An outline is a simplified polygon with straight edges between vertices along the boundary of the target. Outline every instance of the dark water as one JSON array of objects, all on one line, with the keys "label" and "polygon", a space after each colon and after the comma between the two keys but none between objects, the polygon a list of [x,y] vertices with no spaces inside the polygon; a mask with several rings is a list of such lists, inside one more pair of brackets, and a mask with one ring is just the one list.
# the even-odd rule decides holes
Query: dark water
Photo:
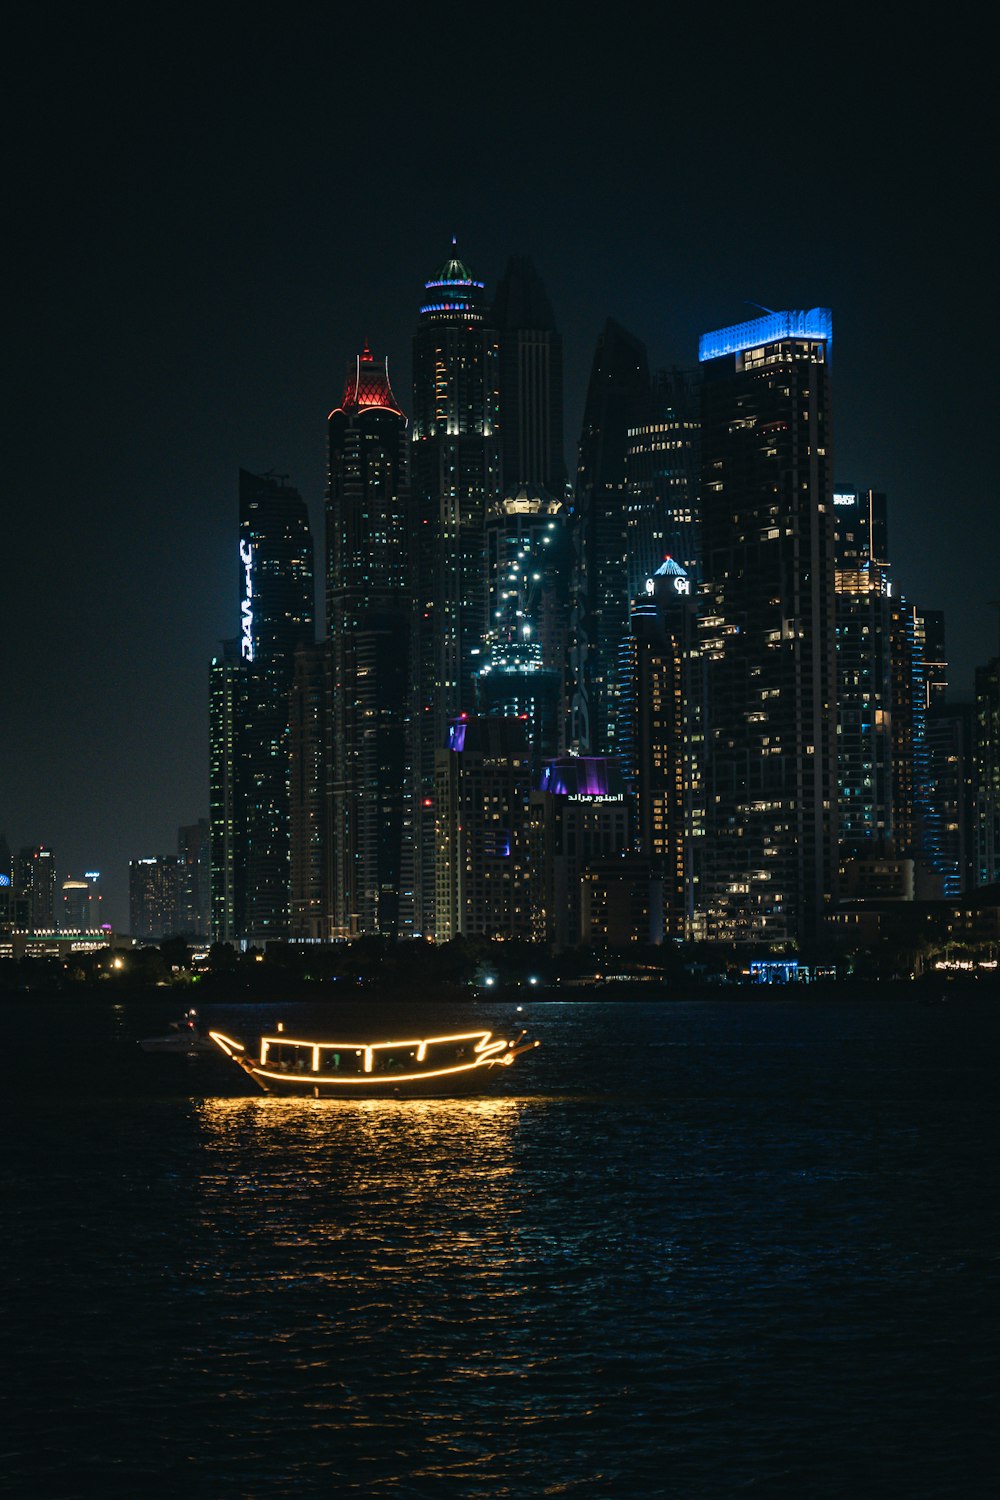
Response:
[{"label": "dark water", "polygon": [[[317,1102],[251,1097],[235,1068],[140,1054],[134,1039],[162,1029],[168,1010],[35,1003],[3,1012],[9,1066],[2,1161],[6,1395],[0,1490],[19,1496],[742,1496],[976,1496],[996,1493],[993,1420],[1000,1373],[996,1078],[1000,1021],[996,1005],[777,1001],[479,1006],[473,1011],[382,1007],[380,1029],[421,1030],[481,1018],[503,1031],[527,1023],[544,1045],[503,1077],[504,1094],[459,1102]],[[324,1029],[317,1007],[221,1008],[210,1018],[238,1036],[254,1033],[266,1016]]]}]

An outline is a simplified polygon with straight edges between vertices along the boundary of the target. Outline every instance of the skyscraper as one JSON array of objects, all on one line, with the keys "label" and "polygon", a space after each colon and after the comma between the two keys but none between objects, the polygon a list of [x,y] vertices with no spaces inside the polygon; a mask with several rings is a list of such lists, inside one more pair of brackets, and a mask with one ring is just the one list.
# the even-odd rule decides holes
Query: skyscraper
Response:
[{"label": "skyscraper", "polygon": [[282,476],[256,475],[240,470],[241,647],[246,687],[241,753],[246,779],[246,936],[260,940],[288,936],[289,865],[289,703],[295,647],[314,638],[313,548],[305,502]]},{"label": "skyscraper", "polygon": [[630,806],[620,764],[616,758],[569,755],[554,759],[544,767],[538,788],[531,793],[531,827],[530,842],[532,939],[550,945],[557,951],[575,948],[582,944],[582,881],[588,866],[593,862],[624,857],[629,848]]},{"label": "skyscraper", "polygon": [[943,708],[947,684],[942,618],[937,611],[923,611],[902,597],[894,601],[891,617],[892,731],[892,831],[896,855],[914,861],[914,887],[917,898],[939,899],[957,878],[951,857],[944,853],[946,809],[937,795],[929,731],[931,704],[937,711]]},{"label": "skyscraper", "polygon": [[245,776],[240,753],[244,700],[245,667],[238,639],[222,642],[219,653],[211,661],[209,681],[209,720],[210,882],[211,935],[216,941],[234,943],[243,932],[246,906],[246,813]]},{"label": "skyscraper", "polygon": [[157,943],[180,932],[178,896],[181,862],[178,856],[172,855],[131,860],[129,866],[130,935],[135,939],[148,943]]},{"label": "skyscraper", "polygon": [[834,544],[831,467],[830,358],[832,319],[828,309],[781,312],[705,335],[701,340],[703,569],[701,634],[707,689],[703,898],[707,936],[718,940],[808,943],[815,933],[822,906],[834,887],[837,838],[837,772],[835,723]]},{"label": "skyscraper", "polygon": [[61,883],[58,914],[58,927],[62,933],[92,931],[101,928],[103,918],[101,909],[100,872],[87,871],[82,878],[69,877]]},{"label": "skyscraper", "polygon": [[699,472],[699,428],[696,385],[690,375],[677,369],[657,372],[652,382],[647,416],[627,428],[625,522],[626,583],[630,600],[644,591],[646,582],[668,555],[681,565],[695,587],[700,577]]},{"label": "skyscraper", "polygon": [[87,881],[70,877],[61,884],[60,899],[59,928],[61,932],[83,932],[91,926],[90,915],[89,888]]},{"label": "skyscraper", "polygon": [[57,897],[56,863],[53,852],[43,846],[28,846],[20,850],[14,874],[15,904],[24,916],[27,929],[31,931],[54,931],[56,927]]},{"label": "skyscraper", "polygon": [[497,717],[460,717],[451,725],[448,746],[438,751],[435,796],[436,828],[437,938],[445,941],[462,935],[506,939],[528,939],[532,928],[529,853],[530,765],[526,727],[523,720]]},{"label": "skyscraper", "polygon": [[500,496],[499,351],[497,332],[489,326],[482,284],[453,252],[439,274],[429,279],[413,344],[413,421],[411,446],[413,605],[412,677],[415,689],[413,742],[415,842],[414,883],[415,929],[430,935],[434,930],[434,784],[436,751],[447,743],[449,723],[461,713],[475,710],[475,675],[482,664],[482,639],[485,621],[484,523],[487,509]]},{"label": "skyscraper", "polygon": [[620,647],[619,755],[635,804],[636,850],[649,861],[652,874],[661,881],[664,932],[669,938],[690,938],[694,933],[695,863],[695,804],[700,790],[694,749],[700,705],[692,686],[692,645],[695,632],[694,601],[690,579],[681,565],[668,557],[648,580],[642,593],[632,603],[630,633]]},{"label": "skyscraper", "polygon": [[543,762],[562,751],[568,621],[568,558],[567,513],[564,504],[543,489],[524,486],[490,506],[485,523],[485,563],[487,587],[487,615],[483,646],[483,665],[476,679],[479,710],[483,714],[525,718],[534,770],[537,777]]},{"label": "skyscraper", "polygon": [[544,285],[528,256],[512,256],[498,285],[492,311],[492,322],[497,334],[499,353],[500,433],[504,493],[510,493],[526,486],[533,491],[542,488],[561,501],[565,497],[566,471],[564,455],[562,342]]},{"label": "skyscraper", "polygon": [[178,931],[186,936],[207,937],[211,929],[210,877],[210,827],[208,819],[200,819],[193,824],[179,826],[177,854],[181,864],[178,880]]},{"label": "skyscraper", "polygon": [[14,874],[14,859],[5,835],[0,834],[0,933],[10,930],[14,924],[15,891]]},{"label": "skyscraper", "polygon": [[342,401],[329,416],[329,475],[326,508],[327,557],[326,598],[332,669],[332,787],[333,935],[345,938],[367,933],[395,937],[413,931],[410,633],[413,615],[409,549],[411,530],[407,479],[406,420],[392,393],[386,364],[377,364],[366,345],[349,374]]},{"label": "skyscraper", "polygon": [[290,936],[298,940],[329,941],[333,934],[332,815],[331,779],[332,737],[331,653],[329,640],[300,646],[295,653],[290,708]]},{"label": "skyscraper", "polygon": [[631,430],[641,425],[649,415],[650,380],[645,346],[610,318],[598,340],[587,392],[580,443],[573,526],[572,642],[571,651],[573,686],[571,729],[572,746],[581,753],[604,754],[616,748],[619,651],[628,632],[629,604],[627,545],[627,460]]},{"label": "skyscraper", "polygon": [[922,645],[922,673],[917,688],[922,696],[922,736],[917,759],[917,821],[919,844],[917,853],[930,877],[930,889],[936,896],[957,895],[961,886],[954,845],[948,825],[953,794],[946,786],[951,777],[948,764],[947,735],[942,743],[940,714],[945,708],[948,688],[944,614],[941,610],[919,609],[918,616]]},{"label": "skyscraper", "polygon": [[943,896],[950,898],[975,888],[975,783],[974,740],[975,710],[972,704],[943,704],[932,706],[927,719],[928,762],[936,817],[936,845],[932,854],[943,878]]},{"label": "skyscraper", "polygon": [[212,915],[214,936],[221,939],[287,937],[288,930],[289,880],[289,703],[295,646],[313,638],[313,549],[306,508],[301,496],[280,476],[239,471],[239,637],[213,660],[210,697]]},{"label": "skyscraper", "polygon": [[888,559],[886,497],[881,494],[840,488],[833,495],[836,567],[835,576],[836,600],[839,839],[844,853],[866,858],[885,853],[887,842],[892,836],[892,685],[891,658],[893,586]]},{"label": "skyscraper", "polygon": [[976,884],[982,886],[1000,883],[1000,655],[977,668],[975,674],[975,756],[977,791],[976,834]]}]

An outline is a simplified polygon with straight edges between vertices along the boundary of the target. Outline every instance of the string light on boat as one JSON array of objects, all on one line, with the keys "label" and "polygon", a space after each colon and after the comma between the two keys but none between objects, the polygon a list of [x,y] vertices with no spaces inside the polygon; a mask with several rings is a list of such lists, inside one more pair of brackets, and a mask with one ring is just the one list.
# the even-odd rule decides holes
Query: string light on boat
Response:
[{"label": "string light on boat", "polygon": [[[476,1069],[495,1065],[510,1066],[519,1053],[539,1042],[519,1046],[524,1033],[514,1040],[494,1039],[491,1031],[478,1031],[357,1046],[353,1043],[313,1041],[286,1037],[279,1029],[279,1035],[261,1038],[259,1062],[237,1054],[246,1053],[243,1044],[221,1032],[211,1031],[207,1034],[225,1053],[258,1080],[267,1079],[287,1083],[300,1077],[311,1085],[324,1085],[350,1088],[379,1082],[391,1086],[468,1073]],[[383,1071],[376,1067],[377,1055],[409,1050],[415,1062],[424,1063],[430,1047],[458,1046],[472,1042],[473,1057],[450,1065],[410,1072]],[[321,1071],[324,1052],[338,1054],[346,1053],[362,1060],[362,1070],[355,1074],[325,1074]],[[271,1047],[299,1050],[311,1065],[297,1074],[290,1071],[283,1054],[281,1072],[273,1063],[268,1066]]]}]

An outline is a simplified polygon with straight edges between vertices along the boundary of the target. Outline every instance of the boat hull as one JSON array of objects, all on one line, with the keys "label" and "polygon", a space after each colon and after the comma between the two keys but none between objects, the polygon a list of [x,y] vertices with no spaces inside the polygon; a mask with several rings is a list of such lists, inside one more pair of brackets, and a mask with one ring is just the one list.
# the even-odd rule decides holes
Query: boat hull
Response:
[{"label": "boat hull", "polygon": [[398,1041],[331,1042],[290,1038],[280,1028],[278,1034],[261,1037],[258,1048],[251,1052],[239,1040],[215,1031],[208,1033],[213,1043],[266,1094],[324,1099],[441,1098],[489,1093],[521,1054],[539,1044],[522,1040],[494,1040],[487,1030]]},{"label": "boat hull", "polygon": [[314,1077],[289,1074],[279,1077],[245,1065],[244,1071],[262,1091],[276,1096],[347,1100],[394,1099],[421,1099],[467,1097],[493,1093],[505,1069],[481,1066],[443,1077],[429,1077],[400,1081],[390,1079],[368,1079],[353,1083],[342,1080],[318,1080]]}]

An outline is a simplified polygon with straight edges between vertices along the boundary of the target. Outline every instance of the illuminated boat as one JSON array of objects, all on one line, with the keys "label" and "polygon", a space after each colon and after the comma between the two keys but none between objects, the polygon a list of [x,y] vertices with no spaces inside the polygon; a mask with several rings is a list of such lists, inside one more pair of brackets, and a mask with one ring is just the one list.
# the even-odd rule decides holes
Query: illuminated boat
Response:
[{"label": "illuminated boat", "polygon": [[275,1035],[261,1036],[258,1051],[250,1052],[241,1042],[221,1032],[209,1030],[209,1038],[266,1093],[308,1095],[319,1098],[406,1097],[450,1097],[458,1093],[478,1092],[490,1086],[490,1080],[510,1067],[518,1056],[540,1044],[524,1040],[525,1032],[513,1040],[495,1039],[489,1029],[397,1041],[321,1041],[294,1039],[286,1035],[279,1024]]}]

